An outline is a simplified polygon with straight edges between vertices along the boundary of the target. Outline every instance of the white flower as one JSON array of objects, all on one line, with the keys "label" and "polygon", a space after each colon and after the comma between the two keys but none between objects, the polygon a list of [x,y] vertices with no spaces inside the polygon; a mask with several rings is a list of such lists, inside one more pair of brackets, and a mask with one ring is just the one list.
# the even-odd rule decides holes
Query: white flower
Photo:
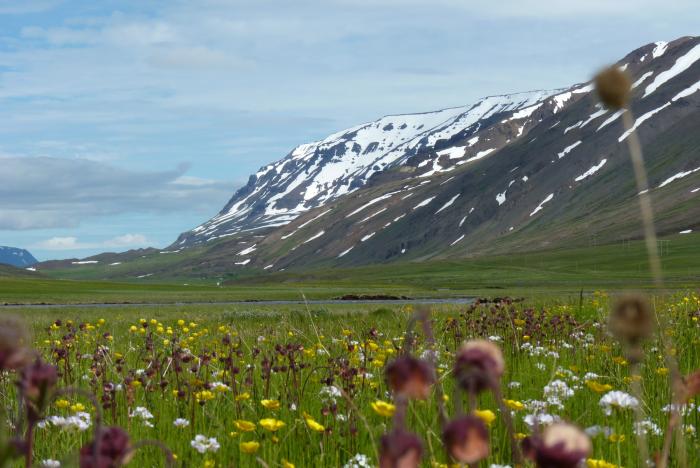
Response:
[{"label": "white flower", "polygon": [[647,419],[648,420],[643,420],[635,423],[634,428],[635,434],[640,435],[645,435],[650,433],[659,436],[663,434],[663,433],[659,426],[652,421]]},{"label": "white flower", "polygon": [[546,370],[546,366],[545,364],[541,362],[537,362],[535,365],[535,367],[539,370],[543,371]]},{"label": "white flower", "polygon": [[608,437],[614,432],[612,428],[605,426],[595,425],[585,429],[585,433],[591,437],[595,437],[602,434]]},{"label": "white flower", "polygon": [[499,342],[503,340],[503,338],[499,336],[493,335],[494,336],[489,336],[488,339],[489,340],[493,342]]},{"label": "white flower", "polygon": [[521,383],[517,381],[511,381],[508,385],[508,387],[512,389],[513,388],[517,388],[521,387]]},{"label": "white flower", "polygon": [[46,419],[43,426],[46,427],[49,423],[53,426],[61,428],[63,430],[74,430],[82,432],[88,429],[91,425],[91,418],[90,414],[83,412],[79,412],[74,415],[66,417],[60,416],[51,416]]},{"label": "white flower", "polygon": [[530,427],[534,427],[536,425],[540,426],[544,426],[549,425],[559,420],[559,416],[543,413],[538,414],[530,414],[526,415],[523,419],[525,423]]},{"label": "white flower", "polygon": [[213,382],[211,385],[211,389],[216,391],[223,392],[230,390],[230,387],[222,382],[218,381],[217,382]]},{"label": "white flower", "polygon": [[544,387],[544,396],[548,404],[562,408],[564,407],[562,401],[573,396],[575,392],[567,384],[567,383],[561,380],[554,380]]},{"label": "white flower", "polygon": [[372,465],[369,459],[366,455],[358,453],[347,462],[342,468],[372,468]]},{"label": "white flower", "polygon": [[58,460],[49,459],[45,459],[40,462],[40,466],[42,467],[49,468],[60,468],[61,464]]},{"label": "white flower", "polygon": [[191,446],[201,454],[208,452],[216,452],[220,447],[218,441],[214,438],[208,438],[205,436],[200,434],[195,436],[195,439],[191,441]]},{"label": "white flower", "polygon": [[491,468],[512,468],[510,467],[512,466],[508,465],[492,464],[488,467]]},{"label": "white flower", "polygon": [[639,405],[639,401],[634,397],[624,392],[615,390],[609,392],[602,397],[599,403],[606,415],[611,415],[613,408],[619,408],[623,409],[630,408],[635,408]]},{"label": "white flower", "polygon": [[173,421],[173,424],[175,427],[182,428],[189,426],[190,422],[186,419],[182,418],[178,418]]},{"label": "white flower", "polygon": [[322,401],[327,402],[335,403],[337,398],[343,397],[341,391],[337,387],[331,385],[331,386],[323,386],[319,392],[319,395]]},{"label": "white flower", "polygon": [[144,407],[136,407],[129,415],[129,417],[134,418],[138,418],[144,420],[144,421],[149,420],[154,418],[153,414],[146,408]]}]

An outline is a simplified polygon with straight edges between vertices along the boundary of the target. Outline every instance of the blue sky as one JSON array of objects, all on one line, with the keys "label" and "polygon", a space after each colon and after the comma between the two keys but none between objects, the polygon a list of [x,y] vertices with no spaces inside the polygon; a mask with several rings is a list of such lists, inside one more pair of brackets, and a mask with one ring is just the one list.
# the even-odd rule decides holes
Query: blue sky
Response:
[{"label": "blue sky", "polygon": [[501,0],[497,2],[474,2],[467,0],[263,0],[99,0],[0,0],[0,244],[28,248],[40,259],[82,257],[93,253],[149,246],[165,247],[183,232],[213,216],[258,167],[284,156],[293,146],[386,114],[424,111],[466,104],[486,95],[565,86],[587,80],[597,68],[648,42],[699,34],[700,1],[597,0]]}]

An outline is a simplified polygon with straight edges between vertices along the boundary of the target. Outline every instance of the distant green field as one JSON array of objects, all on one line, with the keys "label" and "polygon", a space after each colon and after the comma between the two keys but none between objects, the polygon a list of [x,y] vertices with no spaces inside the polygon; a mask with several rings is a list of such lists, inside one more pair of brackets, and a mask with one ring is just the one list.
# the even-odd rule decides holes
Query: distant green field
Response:
[{"label": "distant green field", "polygon": [[[219,302],[244,300],[327,299],[347,294],[389,294],[413,297],[436,297],[550,294],[569,295],[584,291],[651,287],[645,249],[641,240],[621,244],[436,262],[414,263],[397,263],[345,269],[302,270],[259,275],[230,280],[221,286],[200,281],[189,283],[185,280],[142,280],[135,282],[82,281],[34,277],[0,277],[0,303],[84,303],[117,302]],[[678,235],[660,242],[666,284],[669,289],[697,288],[700,284],[700,234]]]}]

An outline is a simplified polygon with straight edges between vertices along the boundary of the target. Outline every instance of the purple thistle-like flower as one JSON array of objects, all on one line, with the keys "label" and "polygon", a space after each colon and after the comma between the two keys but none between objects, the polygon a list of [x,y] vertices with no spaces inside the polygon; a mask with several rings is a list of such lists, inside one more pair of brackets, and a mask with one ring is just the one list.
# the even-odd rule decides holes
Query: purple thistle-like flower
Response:
[{"label": "purple thistle-like flower", "polygon": [[431,386],[435,380],[432,366],[426,362],[410,356],[401,356],[390,363],[387,367],[385,373],[387,381],[395,394],[414,399],[425,399],[429,397]]},{"label": "purple thistle-like flower", "polygon": [[111,427],[101,430],[98,436],[98,450],[95,454],[95,447],[96,441],[94,440],[82,447],[80,451],[80,468],[115,468],[126,464],[129,460],[131,456],[131,447],[129,435],[122,429],[118,427]]},{"label": "purple thistle-like flower", "polygon": [[581,429],[571,424],[562,422],[553,424],[547,427],[540,436],[527,437],[523,442],[523,449],[527,457],[533,460],[538,468],[577,468],[584,459],[590,455],[592,448],[591,440]]},{"label": "purple thistle-like flower", "polygon": [[467,391],[472,392],[479,392],[491,388],[498,383],[505,370],[505,362],[500,348],[492,342],[485,340],[471,340],[463,344],[457,354],[454,371],[455,377],[462,388]]},{"label": "purple thistle-like flower", "polygon": [[480,418],[470,415],[459,417],[446,425],[443,431],[443,441],[448,452],[454,459],[460,462],[469,464],[475,463],[488,457],[490,452],[488,430],[484,422]]},{"label": "purple thistle-like flower", "polygon": [[401,429],[396,429],[391,432],[382,436],[381,443],[381,450],[379,464],[381,468],[415,468],[419,467],[423,450],[421,441],[417,436]]}]

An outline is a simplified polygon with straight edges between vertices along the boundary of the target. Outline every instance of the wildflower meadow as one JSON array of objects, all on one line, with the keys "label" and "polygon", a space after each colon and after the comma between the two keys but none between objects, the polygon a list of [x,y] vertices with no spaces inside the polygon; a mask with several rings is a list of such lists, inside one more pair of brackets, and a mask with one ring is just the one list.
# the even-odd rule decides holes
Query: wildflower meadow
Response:
[{"label": "wildflower meadow", "polygon": [[[399,306],[357,312],[284,308],[248,314],[231,314],[218,310],[138,310],[101,316],[104,311],[70,309],[54,320],[47,311],[32,318],[33,329],[28,331],[20,318],[3,316],[0,337],[2,432],[0,463],[31,466],[133,466],[280,467],[542,466],[639,467],[641,455],[661,466],[692,466],[700,448],[700,409],[693,398],[700,389],[700,374],[692,374],[700,361],[700,298],[696,293],[656,296],[650,305],[600,294],[568,300],[480,300],[471,305]],[[646,322],[663,313],[663,326]]]}]

